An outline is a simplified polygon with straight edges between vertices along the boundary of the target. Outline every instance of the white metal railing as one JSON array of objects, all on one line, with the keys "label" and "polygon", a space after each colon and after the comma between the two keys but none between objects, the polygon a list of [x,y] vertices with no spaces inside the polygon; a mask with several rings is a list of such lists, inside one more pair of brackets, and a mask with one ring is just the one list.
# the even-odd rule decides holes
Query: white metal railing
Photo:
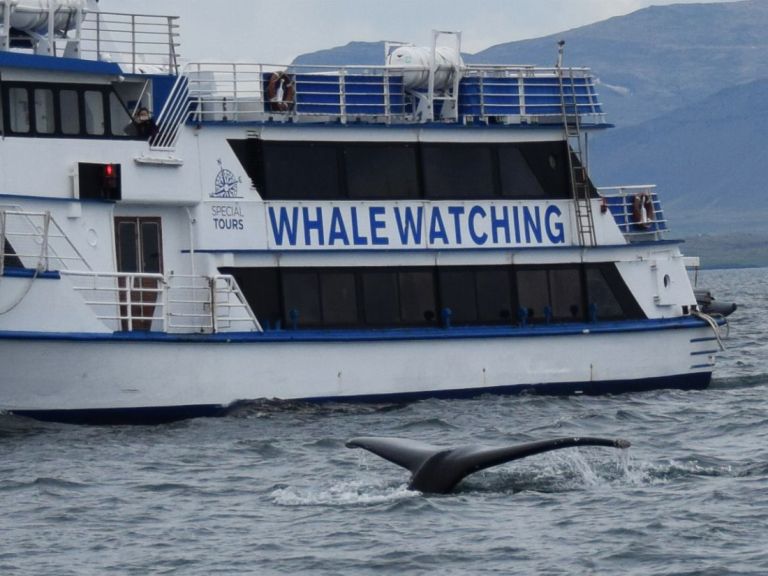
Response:
[{"label": "white metal railing", "polygon": [[600,187],[596,189],[603,200],[603,204],[611,213],[619,228],[626,238],[630,240],[645,240],[651,237],[655,239],[661,239],[668,229],[663,209],[654,185],[632,185],[628,186]]},{"label": "white metal railing", "polygon": [[[457,97],[450,114],[424,114],[443,99],[440,91],[429,92],[422,86],[411,87],[415,77],[424,72],[420,69],[385,66],[284,66],[252,63],[207,62],[187,64],[158,118],[159,132],[154,141],[154,148],[172,148],[183,122],[238,122],[335,120],[340,122],[419,123],[436,118],[444,122],[558,123],[562,121],[561,88],[557,69],[528,66],[465,66],[454,70],[460,79]],[[562,88],[568,92],[568,101],[575,103],[572,113],[580,115],[583,124],[597,124],[605,121],[590,70],[585,68],[568,68],[568,80]],[[428,101],[430,93],[434,102]]]},{"label": "white metal railing", "polygon": [[103,61],[112,61],[120,64],[126,73],[156,72],[174,74],[178,73],[179,18],[175,16],[118,13],[95,11],[87,14],[81,26],[80,52],[82,57]]},{"label": "white metal railing", "polygon": [[127,73],[139,73],[146,72],[174,74],[178,73],[179,17],[173,16],[90,11],[83,4],[73,3],[62,6],[52,1],[40,6],[26,5],[15,0],[0,0],[0,49],[7,51],[11,49],[11,33],[16,19],[22,24],[33,22],[47,11],[47,33],[40,36],[37,29],[26,37],[33,51],[37,53],[118,63]]},{"label": "white metal railing", "polygon": [[258,332],[263,331],[233,277],[228,275],[200,276],[150,274],[146,273],[88,272],[63,271],[62,275],[71,279],[74,289],[82,295],[86,304],[93,310],[97,318],[114,331],[152,331],[178,333]]},{"label": "white metal railing", "polygon": [[[23,266],[36,269],[40,271],[76,269],[90,270],[88,263],[48,211],[42,212],[23,211],[18,209],[4,209],[0,208],[0,275],[4,270],[6,256],[14,256],[20,260]],[[14,250],[12,254],[6,254],[6,244]]]}]

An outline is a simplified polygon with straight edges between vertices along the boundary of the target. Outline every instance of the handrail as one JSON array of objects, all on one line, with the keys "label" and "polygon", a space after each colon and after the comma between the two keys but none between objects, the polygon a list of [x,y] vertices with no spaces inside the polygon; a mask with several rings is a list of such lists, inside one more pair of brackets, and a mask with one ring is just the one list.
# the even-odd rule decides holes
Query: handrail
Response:
[{"label": "handrail", "polygon": [[[5,244],[6,239],[13,248],[15,255],[22,261],[35,259],[34,268],[44,271],[74,267],[90,271],[90,266],[82,254],[72,242],[49,211],[25,211],[15,208],[11,209],[0,209],[0,255],[4,256]],[[0,274],[3,270],[4,257],[0,261]]]},{"label": "handrail", "polygon": [[[610,211],[623,235],[630,241],[634,239],[645,240],[650,235],[657,239],[661,239],[668,230],[668,225],[655,185],[626,185],[622,186],[598,187],[597,192],[603,200],[605,207]],[[635,221],[634,205],[636,196],[647,196],[650,200],[653,211],[653,216],[648,218],[641,224]]]},{"label": "handrail", "polygon": [[114,331],[150,331],[185,333],[256,332],[264,331],[259,323],[233,277],[229,275],[199,276],[187,275],[167,275],[151,273],[109,272],[61,271],[62,276],[71,278],[73,289],[82,295],[85,303],[93,310],[97,318]]},{"label": "handrail", "polygon": [[80,34],[80,56],[102,61],[111,61],[119,63],[127,73],[139,74],[149,69],[157,69],[168,74],[178,74],[179,25],[177,16],[96,11],[87,13],[81,25]]}]

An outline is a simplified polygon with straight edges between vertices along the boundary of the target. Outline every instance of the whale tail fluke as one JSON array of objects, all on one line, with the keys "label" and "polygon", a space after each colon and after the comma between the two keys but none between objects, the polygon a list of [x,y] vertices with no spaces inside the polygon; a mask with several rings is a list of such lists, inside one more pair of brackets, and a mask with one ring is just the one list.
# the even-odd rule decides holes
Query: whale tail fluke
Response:
[{"label": "whale tail fluke", "polygon": [[439,447],[415,441],[400,438],[380,437],[360,437],[349,440],[346,445],[351,448],[363,448],[410,471],[412,475],[409,488],[427,493],[449,493],[465,477],[475,472],[510,461],[549,451],[578,446],[601,446],[625,449],[631,445],[627,440],[589,437],[570,437],[531,442],[513,446],[492,448],[475,446],[463,446],[451,448]]}]

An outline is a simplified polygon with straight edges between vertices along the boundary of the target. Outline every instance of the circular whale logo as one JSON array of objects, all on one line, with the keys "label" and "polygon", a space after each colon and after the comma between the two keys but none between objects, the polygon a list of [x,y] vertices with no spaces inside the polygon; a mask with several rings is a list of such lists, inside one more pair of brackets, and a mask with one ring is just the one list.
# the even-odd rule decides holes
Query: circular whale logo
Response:
[{"label": "circular whale logo", "polygon": [[232,171],[224,167],[221,158],[218,160],[219,170],[215,178],[214,187],[214,191],[209,195],[214,198],[239,198],[238,193],[238,186],[241,182],[241,178],[237,177]]}]

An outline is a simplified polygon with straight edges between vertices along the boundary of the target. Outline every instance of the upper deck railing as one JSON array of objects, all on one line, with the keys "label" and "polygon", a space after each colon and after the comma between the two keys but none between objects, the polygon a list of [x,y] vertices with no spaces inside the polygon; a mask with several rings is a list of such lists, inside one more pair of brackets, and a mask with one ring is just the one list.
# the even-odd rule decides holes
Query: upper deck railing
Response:
[{"label": "upper deck railing", "polygon": [[128,73],[161,73],[176,74],[178,70],[179,30],[178,17],[172,16],[101,12],[89,12],[81,26],[81,57],[116,62]]},{"label": "upper deck railing", "polygon": [[[529,66],[461,66],[452,73],[460,75],[456,102],[446,102],[436,90],[430,102],[428,91],[422,86],[411,87],[413,75],[424,72],[418,69],[387,66],[280,66],[264,64],[207,62],[187,64],[158,119],[160,133],[154,142],[158,149],[173,146],[181,124],[187,121],[197,123],[221,123],[329,121],[343,123],[417,124],[433,121],[448,123],[521,124],[562,124],[563,116],[558,69]],[[578,115],[583,127],[603,124],[605,119],[592,75],[587,68],[564,69],[563,87],[570,105],[569,114]]]},{"label": "upper deck railing", "polygon": [[605,210],[609,210],[619,228],[627,240],[631,242],[653,240],[661,240],[668,230],[667,221],[655,185],[632,185],[630,186],[602,187],[598,188]]},{"label": "upper deck railing", "polygon": [[84,2],[59,3],[54,0],[38,5],[10,0],[0,0],[0,50],[7,51],[14,50],[31,52],[38,54],[117,63],[125,73],[146,73],[177,74],[179,57],[179,18],[175,16],[89,11]]}]

